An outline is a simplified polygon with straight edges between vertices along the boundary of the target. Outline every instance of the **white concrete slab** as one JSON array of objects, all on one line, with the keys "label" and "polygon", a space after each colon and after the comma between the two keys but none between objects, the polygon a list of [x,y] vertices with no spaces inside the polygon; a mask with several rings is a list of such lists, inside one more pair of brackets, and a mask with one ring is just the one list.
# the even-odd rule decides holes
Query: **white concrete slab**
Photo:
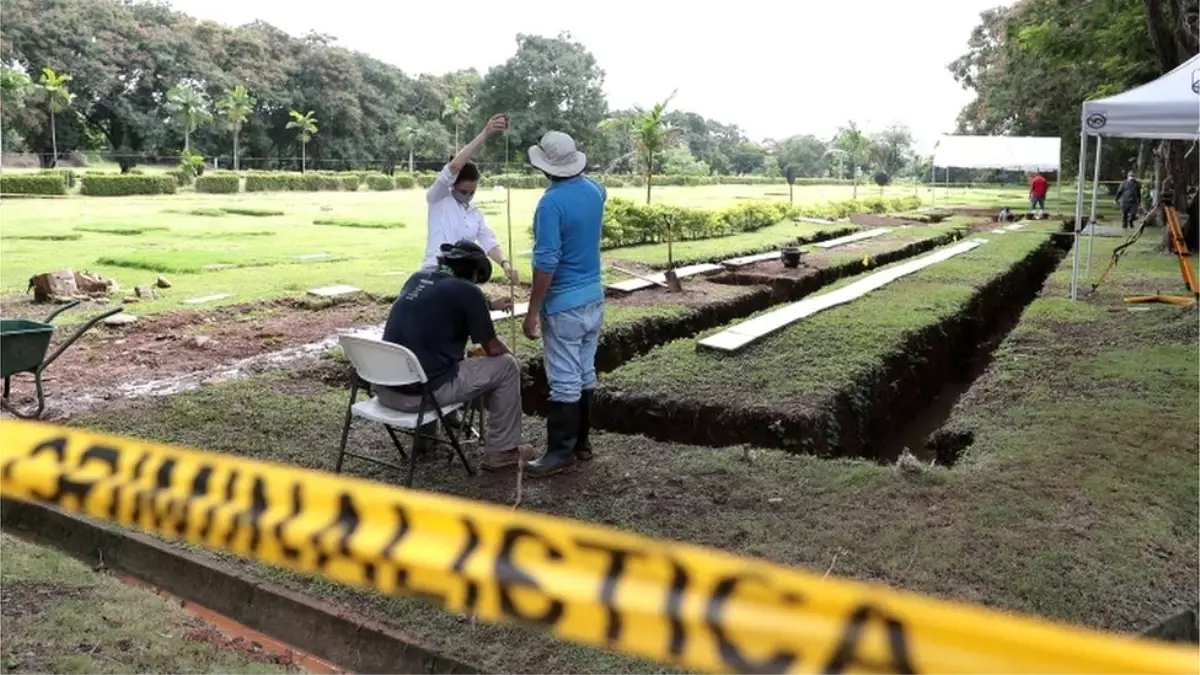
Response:
[{"label": "white concrete slab", "polygon": [[1016,223],[1009,225],[1005,226],[1004,229],[1010,231],[1015,231],[1023,229],[1027,225],[1023,222],[1018,222],[1020,223]]},{"label": "white concrete slab", "polygon": [[[657,280],[661,285],[666,283],[665,273],[648,274],[646,279],[637,278],[607,285],[608,288],[624,292],[631,292],[655,286],[651,279]],[[683,278],[720,270],[723,266],[716,264],[705,263],[682,267],[675,269],[677,278]]]},{"label": "white concrete slab", "polygon": [[812,217],[798,216],[793,219],[796,222],[805,222],[815,224],[829,225],[836,224],[837,221]]},{"label": "white concrete slab", "polygon": [[740,267],[763,262],[775,260],[779,260],[781,255],[780,251],[769,252],[738,257],[722,261],[720,264],[726,267]]},{"label": "white concrete slab", "polygon": [[969,240],[872,274],[860,280],[836,290],[809,297],[781,308],[735,325],[721,332],[700,340],[698,346],[725,352],[734,352],[766,336],[802,319],[837,305],[847,303],[902,277],[980,246],[984,242],[980,240]]},{"label": "white concrete slab", "polygon": [[509,318],[517,318],[525,316],[528,313],[529,303],[516,303],[512,312],[499,310],[494,310],[490,312],[490,316],[493,322]]},{"label": "white concrete slab", "polygon": [[1007,234],[1007,230],[996,228],[998,229],[994,229],[990,230],[990,232],[1003,235],[1003,234]]},{"label": "white concrete slab", "polygon": [[888,228],[874,228],[876,229],[866,230],[842,237],[815,243],[814,246],[824,249],[828,249],[863,240],[879,236],[892,231]]},{"label": "white concrete slab", "polygon": [[318,297],[325,297],[330,298],[353,294],[361,292],[359,288],[349,285],[342,284],[316,288],[307,291],[308,294]]},{"label": "white concrete slab", "polygon": [[214,295],[204,296],[193,298],[183,301],[183,304],[192,305],[202,304],[222,300],[232,296],[229,294],[216,294]]}]

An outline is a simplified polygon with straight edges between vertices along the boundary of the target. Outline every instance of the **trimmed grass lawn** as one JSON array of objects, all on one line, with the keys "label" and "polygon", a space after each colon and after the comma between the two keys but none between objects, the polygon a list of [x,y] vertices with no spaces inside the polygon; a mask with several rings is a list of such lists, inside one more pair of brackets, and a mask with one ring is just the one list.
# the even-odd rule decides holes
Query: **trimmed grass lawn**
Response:
[{"label": "trimmed grass lawn", "polygon": [[[152,282],[158,273],[168,274],[173,286],[158,299],[138,304],[137,314],[148,315],[180,307],[183,299],[229,293],[223,305],[298,294],[319,285],[350,284],[376,294],[394,294],[422,257],[425,238],[424,190],[415,189],[390,192],[261,193],[229,195],[185,193],[167,196],[106,198],[76,196],[60,199],[6,199],[0,202],[0,292],[10,297],[24,292],[32,274],[66,268],[91,271],[117,280],[123,289]],[[676,244],[675,255],[678,260],[706,258],[771,247],[830,228],[826,226],[788,222],[743,235]],[[751,200],[779,200],[780,186],[734,186],[656,187],[653,197],[657,203],[716,208]],[[514,258],[525,279],[529,278],[530,223],[540,190],[513,190],[512,231]],[[476,200],[502,242],[507,246],[503,191],[481,190]],[[850,186],[802,186],[795,189],[797,205],[850,199]],[[660,266],[666,262],[666,245],[615,249],[605,253],[608,259],[636,260]],[[1019,200],[1019,193],[1008,191],[972,191],[978,197]],[[637,188],[612,189],[609,195],[638,200],[645,195]],[[911,188],[892,187],[884,191],[889,196],[911,195]],[[323,253],[329,258],[297,261],[295,257]],[[859,190],[860,197],[877,195],[877,188]]]}]

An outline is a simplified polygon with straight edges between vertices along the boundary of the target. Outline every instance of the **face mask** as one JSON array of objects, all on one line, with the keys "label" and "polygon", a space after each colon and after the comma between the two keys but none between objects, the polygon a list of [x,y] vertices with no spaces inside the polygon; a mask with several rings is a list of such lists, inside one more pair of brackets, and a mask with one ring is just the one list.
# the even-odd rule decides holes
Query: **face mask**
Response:
[{"label": "face mask", "polygon": [[474,195],[472,194],[465,194],[461,193],[456,190],[452,190],[452,194],[455,200],[461,204],[466,205],[470,203]]}]

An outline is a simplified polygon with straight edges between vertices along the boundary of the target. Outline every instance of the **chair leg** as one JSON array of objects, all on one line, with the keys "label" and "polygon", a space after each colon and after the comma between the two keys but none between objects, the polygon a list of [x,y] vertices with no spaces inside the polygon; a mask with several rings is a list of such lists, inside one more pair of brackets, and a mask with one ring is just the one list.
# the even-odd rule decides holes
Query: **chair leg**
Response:
[{"label": "chair leg", "polygon": [[[423,400],[414,431],[414,444],[413,451],[409,456],[408,470],[405,486],[411,489],[415,476],[415,465],[417,457],[417,444],[420,438],[421,429],[424,419],[424,412],[425,408]],[[428,397],[427,393],[423,398]]]},{"label": "chair leg", "polygon": [[443,413],[439,404],[434,399],[433,406],[436,414],[455,452],[463,464],[468,476],[474,476],[475,472],[466,458],[458,439],[451,428],[446,423]]},{"label": "chair leg", "polygon": [[408,459],[409,455],[403,448],[400,440],[396,434],[393,428],[385,424],[384,427],[387,431],[393,442],[402,459]]},{"label": "chair leg", "polygon": [[348,441],[348,436],[352,419],[352,410],[357,398],[358,390],[358,385],[357,376],[355,376],[351,387],[349,403],[347,407],[341,438],[338,457],[337,458],[335,468],[335,473],[340,473],[341,471]]}]

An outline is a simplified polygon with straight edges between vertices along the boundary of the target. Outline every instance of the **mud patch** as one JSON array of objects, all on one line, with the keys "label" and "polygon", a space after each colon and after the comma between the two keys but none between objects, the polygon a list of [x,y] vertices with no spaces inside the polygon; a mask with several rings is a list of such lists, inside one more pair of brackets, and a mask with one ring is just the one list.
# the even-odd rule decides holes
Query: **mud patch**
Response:
[{"label": "mud patch", "polygon": [[9,581],[0,586],[0,616],[7,620],[19,620],[38,615],[49,605],[67,600],[84,599],[92,594],[91,587],[39,582]]}]

